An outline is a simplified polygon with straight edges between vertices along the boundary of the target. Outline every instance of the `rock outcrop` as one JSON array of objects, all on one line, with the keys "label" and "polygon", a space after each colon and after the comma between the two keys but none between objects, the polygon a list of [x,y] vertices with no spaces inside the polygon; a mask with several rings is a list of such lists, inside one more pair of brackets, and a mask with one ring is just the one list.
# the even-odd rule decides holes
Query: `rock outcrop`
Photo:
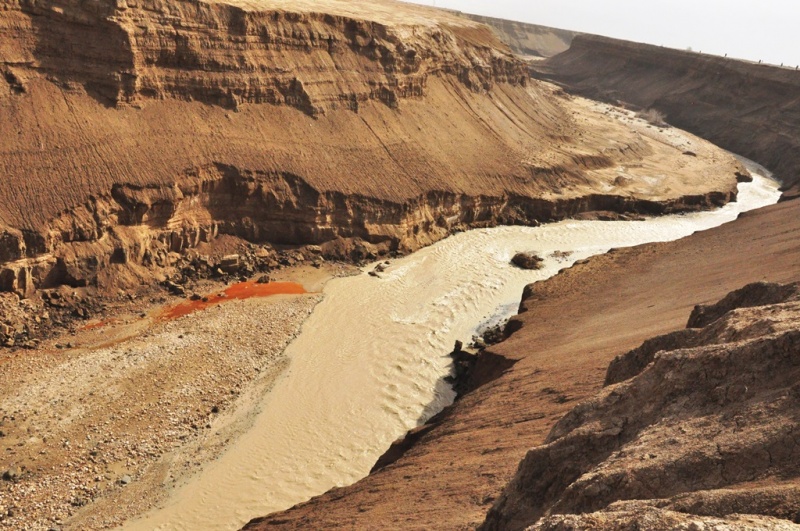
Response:
[{"label": "rock outcrop", "polygon": [[[694,517],[716,519],[732,528],[781,528],[799,520],[800,493],[797,433],[800,427],[797,415],[800,399],[797,384],[800,373],[800,299],[797,286],[758,283],[730,294],[718,304],[692,313],[695,328],[653,339],[644,346],[614,360],[606,380],[609,385],[597,396],[577,406],[554,426],[544,445],[529,451],[518,471],[489,514],[482,529],[522,529],[538,523],[535,529],[564,529],[571,525],[616,530],[647,519],[690,523]],[[707,317],[698,321],[698,312]]]},{"label": "rock outcrop", "polygon": [[506,223],[532,224],[589,210],[657,212],[719,205],[735,197],[736,163],[707,147],[694,162],[680,161],[669,173],[680,181],[666,196],[610,186],[620,166],[636,167],[644,161],[669,159],[675,148],[644,138],[620,124],[595,127],[600,118],[550,86],[529,81],[527,67],[485,26],[451,13],[396,2],[320,2],[144,0],[87,2],[75,0],[4,0],[0,6],[0,169],[0,268],[4,268],[2,287],[24,294],[36,289],[61,285],[102,287],[105,270],[120,283],[142,283],[160,266],[155,257],[183,251],[227,233],[258,243],[327,244],[330,257],[357,239],[381,252],[413,250],[445,236],[456,228]]},{"label": "rock outcrop", "polygon": [[781,68],[678,50],[588,35],[577,35],[569,50],[534,67],[534,77],[555,81],[589,97],[628,104],[640,108],[653,108],[662,112],[669,123],[690,131],[719,145],[756,161],[773,171],[783,183],[787,198],[796,197],[800,191],[800,141],[797,132],[800,127],[800,73],[793,68]]},{"label": "rock outcrop", "polygon": [[519,252],[512,257],[511,262],[518,267],[523,269],[536,270],[541,269],[543,266],[544,259],[534,252]]}]

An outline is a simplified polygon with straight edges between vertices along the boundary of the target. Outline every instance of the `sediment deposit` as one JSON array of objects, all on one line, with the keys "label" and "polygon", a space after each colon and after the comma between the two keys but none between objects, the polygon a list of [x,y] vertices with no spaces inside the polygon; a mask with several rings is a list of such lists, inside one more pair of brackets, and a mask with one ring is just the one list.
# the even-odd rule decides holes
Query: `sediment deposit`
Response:
[{"label": "sediment deposit", "polygon": [[230,440],[249,427],[248,408],[257,403],[288,364],[282,353],[320,298],[318,294],[232,301],[173,321],[163,321],[156,311],[152,316],[118,315],[117,319],[97,323],[69,337],[69,349],[54,348],[53,342],[44,343],[37,351],[24,350],[3,358],[0,373],[0,436],[4,451],[0,473],[7,476],[0,483],[0,526],[9,529],[99,529],[113,527],[163,498],[166,490],[192,474],[203,463],[216,457]]}]

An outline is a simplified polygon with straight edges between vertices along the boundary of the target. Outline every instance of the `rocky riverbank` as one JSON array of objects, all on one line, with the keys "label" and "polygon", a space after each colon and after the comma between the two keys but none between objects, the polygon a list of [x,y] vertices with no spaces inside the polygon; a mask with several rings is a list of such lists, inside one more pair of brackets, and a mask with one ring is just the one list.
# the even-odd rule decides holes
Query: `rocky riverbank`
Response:
[{"label": "rocky riverbank", "polygon": [[[11,529],[108,528],[146,510],[219,453],[227,442],[246,430],[257,405],[287,364],[281,353],[319,300],[322,283],[333,275],[348,274],[348,269],[328,263],[319,269],[308,266],[273,273],[277,278],[303,281],[311,294],[235,300],[174,320],[163,320],[163,309],[171,304],[148,304],[141,300],[135,313],[115,313],[102,321],[92,321],[68,336],[45,339],[34,349],[5,353],[0,360],[0,443],[4,447],[0,486],[0,526]],[[220,283],[206,282],[201,287],[219,290]]]}]

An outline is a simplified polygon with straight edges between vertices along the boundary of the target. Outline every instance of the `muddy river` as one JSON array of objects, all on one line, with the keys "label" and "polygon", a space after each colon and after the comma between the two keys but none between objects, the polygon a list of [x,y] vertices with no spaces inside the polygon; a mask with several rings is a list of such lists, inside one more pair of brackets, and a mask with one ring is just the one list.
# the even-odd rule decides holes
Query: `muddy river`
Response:
[{"label": "muddy river", "polygon": [[[443,380],[452,368],[448,353],[457,339],[468,343],[477,329],[515,314],[524,285],[550,277],[573,262],[614,248],[675,239],[734,220],[739,213],[778,202],[780,193],[764,169],[751,165],[756,180],[740,185],[739,200],[716,211],[668,216],[633,222],[566,221],[536,228],[508,227],[463,232],[404,258],[392,261],[380,278],[365,275],[331,280],[324,289],[324,300],[318,305],[287,352],[292,364],[262,403],[252,428],[187,484],[177,489],[164,506],[126,525],[125,529],[195,530],[237,529],[252,518],[284,509],[334,487],[350,484],[365,476],[390,443],[449,404],[455,396]],[[508,263],[517,251],[535,251],[546,260],[544,269],[525,272]]]}]

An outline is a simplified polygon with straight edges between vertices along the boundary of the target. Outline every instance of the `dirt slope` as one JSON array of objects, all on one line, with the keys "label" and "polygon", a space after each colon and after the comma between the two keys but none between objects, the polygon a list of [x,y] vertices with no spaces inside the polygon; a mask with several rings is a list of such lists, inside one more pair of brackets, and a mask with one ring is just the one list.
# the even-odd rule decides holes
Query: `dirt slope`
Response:
[{"label": "dirt slope", "polygon": [[[168,256],[227,233],[258,242],[301,244],[359,238],[377,246],[377,252],[408,251],[447,235],[453,228],[501,222],[534,223],[597,207],[599,191],[622,210],[653,208],[650,195],[611,188],[619,165],[634,166],[652,157],[679,162],[660,172],[680,177],[666,199],[676,208],[724,202],[731,197],[736,164],[717,153],[688,162],[674,146],[653,142],[623,127],[597,128],[598,114],[589,115],[551,87],[528,80],[527,69],[487,27],[453,14],[395,2],[326,2],[156,0],[89,3],[75,0],[3,0],[0,21],[0,248],[0,289],[28,296],[37,288],[102,284],[97,271],[113,269],[118,283],[137,283],[170,260]],[[346,254],[339,245],[330,254]]]},{"label": "dirt slope", "polygon": [[736,222],[671,243],[645,245],[596,257],[528,290],[513,328],[519,328],[509,339],[489,349],[476,368],[475,382],[485,384],[456,402],[423,431],[417,443],[396,462],[352,486],[330,492],[293,509],[252,525],[251,529],[343,527],[348,528],[466,529],[479,525],[529,449],[543,443],[553,425],[579,401],[601,390],[610,360],[636,347],[648,338],[684,328],[687,317],[696,303],[711,303],[747,283],[761,280],[777,282],[800,281],[800,202],[790,201],[740,217]]},{"label": "dirt slope", "polygon": [[505,43],[516,53],[522,56],[548,58],[566,51],[570,46],[572,41],[578,32],[533,24],[464,13],[464,16],[470,19],[490,26]]},{"label": "dirt slope", "polygon": [[[615,359],[606,378],[609,385],[596,396],[578,405],[555,425],[543,445],[529,451],[516,474],[490,512],[482,529],[521,529],[538,522],[541,529],[551,529],[565,523],[602,529],[616,529],[650,515],[674,511],[690,522],[693,515],[727,519],[730,515],[751,514],[751,527],[761,515],[784,520],[784,525],[800,520],[797,509],[800,498],[798,478],[798,377],[800,337],[800,299],[798,285],[756,283],[732,293],[710,309],[696,308],[689,321],[690,328],[649,340],[643,346]],[[731,526],[745,528],[745,524],[732,522]]]},{"label": "dirt slope", "polygon": [[800,128],[800,73],[794,69],[779,68],[595,36],[581,35],[574,39],[569,50],[535,67],[535,76],[563,83],[578,92],[598,99],[626,102],[639,107],[653,107],[664,112],[669,123],[690,131],[723,147],[757,161],[771,170],[783,181],[788,197],[795,197],[800,191],[800,137],[797,133]]}]

